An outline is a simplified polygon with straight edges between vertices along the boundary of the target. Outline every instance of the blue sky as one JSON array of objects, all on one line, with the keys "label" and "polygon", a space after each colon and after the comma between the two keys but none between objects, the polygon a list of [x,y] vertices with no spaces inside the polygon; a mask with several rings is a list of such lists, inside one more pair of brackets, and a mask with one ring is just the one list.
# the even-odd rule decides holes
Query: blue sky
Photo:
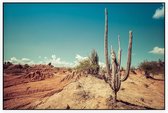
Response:
[{"label": "blue sky", "polygon": [[110,4],[11,4],[5,3],[4,6],[4,61],[8,60],[12,62],[19,63],[44,63],[53,62],[57,66],[65,65],[68,66],[72,66],[77,60],[82,59],[89,55],[92,49],[95,49],[98,53],[100,62],[105,62],[104,55],[104,9],[108,7],[109,31],[108,35],[108,39],[109,49],[111,44],[112,44],[115,51],[117,52],[118,48],[117,36],[120,35],[121,44],[122,52],[122,66],[125,67],[127,58],[128,38],[128,34],[129,30],[133,30],[133,43],[132,66],[137,66],[141,62],[145,60],[156,60],[160,59],[164,60],[164,42],[165,38],[164,35],[165,30],[164,25],[165,25],[164,16],[164,6],[162,3],[152,4]]}]

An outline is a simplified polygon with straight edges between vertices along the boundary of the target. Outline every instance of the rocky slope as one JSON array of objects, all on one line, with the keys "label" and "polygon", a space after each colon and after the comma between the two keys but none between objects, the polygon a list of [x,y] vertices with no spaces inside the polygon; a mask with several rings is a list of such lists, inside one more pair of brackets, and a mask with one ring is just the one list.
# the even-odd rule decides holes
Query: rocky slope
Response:
[{"label": "rocky slope", "polygon": [[[43,70],[39,69],[42,73],[50,72],[52,68],[53,76],[45,79],[33,81],[29,81],[29,78],[25,78],[26,74],[18,75],[20,74],[15,75],[15,73],[4,73],[4,90],[3,95],[4,105],[4,109],[164,109],[164,78],[160,75],[155,75],[155,79],[146,79],[140,72],[133,73],[129,76],[128,80],[122,83],[120,91],[118,93],[118,98],[117,96],[118,101],[116,106],[113,106],[112,101],[113,94],[111,89],[107,83],[103,80],[97,78],[92,75],[87,75],[78,73],[74,74],[71,74],[72,72],[66,69],[55,69],[51,67],[45,70],[45,66]],[[34,68],[29,68],[33,72]],[[38,78],[38,73],[37,76]]]}]

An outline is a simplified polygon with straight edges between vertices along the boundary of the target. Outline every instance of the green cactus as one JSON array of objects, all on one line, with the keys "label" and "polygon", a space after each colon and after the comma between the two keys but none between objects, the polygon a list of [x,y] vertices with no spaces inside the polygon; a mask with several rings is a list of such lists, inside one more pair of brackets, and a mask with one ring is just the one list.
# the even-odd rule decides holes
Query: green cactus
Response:
[{"label": "green cactus", "polygon": [[[113,49],[111,45],[111,64],[109,63],[108,56],[108,15],[106,7],[105,9],[105,28],[104,43],[104,47],[105,59],[106,63],[107,75],[108,75],[106,79],[107,79],[107,82],[110,86],[114,93],[114,95],[113,102],[116,103],[117,97],[117,93],[119,90],[121,85],[121,81],[122,82],[128,79],[131,63],[132,46],[132,40],[133,36],[132,35],[132,31],[129,31],[129,39],[128,50],[128,54],[127,65],[126,72],[123,78],[121,78],[120,68],[121,66],[121,53],[122,51],[120,45],[120,36],[118,36],[118,47],[119,45],[118,52],[118,59],[116,59],[116,55],[114,50]],[[111,73],[110,70],[110,64],[111,66]]]}]

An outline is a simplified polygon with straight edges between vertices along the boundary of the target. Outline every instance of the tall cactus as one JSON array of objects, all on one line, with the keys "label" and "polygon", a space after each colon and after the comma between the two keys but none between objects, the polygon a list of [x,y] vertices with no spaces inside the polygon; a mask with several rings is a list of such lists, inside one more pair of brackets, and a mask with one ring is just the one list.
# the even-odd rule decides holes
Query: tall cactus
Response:
[{"label": "tall cactus", "polygon": [[121,81],[122,82],[128,79],[131,63],[132,46],[132,37],[133,39],[132,31],[129,31],[129,37],[128,52],[127,65],[126,72],[123,78],[121,80],[120,66],[121,68],[121,53],[122,51],[120,45],[120,36],[118,36],[118,47],[119,45],[118,52],[118,59],[116,59],[116,55],[114,50],[113,49],[111,45],[111,67],[112,69],[110,73],[110,64],[108,58],[108,39],[107,41],[108,37],[108,15],[106,7],[105,9],[105,29],[104,42],[104,46],[105,58],[107,71],[108,77],[107,76],[108,81],[107,81],[114,93],[114,95],[113,102],[116,103],[117,97],[117,93],[119,90],[121,85]]},{"label": "tall cactus", "polygon": [[110,76],[110,66],[109,68],[110,64],[109,66],[108,52],[108,11],[106,7],[105,9],[105,27],[104,40],[104,47],[105,61],[106,59],[105,63],[106,61],[107,75]]}]

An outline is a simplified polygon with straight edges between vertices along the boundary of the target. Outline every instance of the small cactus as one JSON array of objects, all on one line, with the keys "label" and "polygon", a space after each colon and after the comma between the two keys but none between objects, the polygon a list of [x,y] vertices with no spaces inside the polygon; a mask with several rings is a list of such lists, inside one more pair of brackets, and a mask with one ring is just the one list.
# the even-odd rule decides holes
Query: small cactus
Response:
[{"label": "small cactus", "polygon": [[[118,58],[117,60],[115,52],[112,47],[111,45],[111,64],[109,63],[108,54],[108,13],[106,7],[105,9],[105,26],[104,43],[104,47],[105,59],[106,63],[107,75],[108,75],[106,79],[108,84],[109,84],[114,93],[115,96],[114,97],[113,102],[116,103],[117,97],[117,93],[119,90],[121,85],[121,81],[122,82],[128,79],[131,63],[132,46],[132,40],[133,36],[132,35],[132,31],[129,31],[129,37],[128,52],[127,65],[126,72],[123,78],[121,78],[120,68],[121,66],[121,53],[122,51],[120,45],[120,36],[118,36],[118,47],[119,45],[118,52]],[[111,71],[110,69],[111,66]]]}]

